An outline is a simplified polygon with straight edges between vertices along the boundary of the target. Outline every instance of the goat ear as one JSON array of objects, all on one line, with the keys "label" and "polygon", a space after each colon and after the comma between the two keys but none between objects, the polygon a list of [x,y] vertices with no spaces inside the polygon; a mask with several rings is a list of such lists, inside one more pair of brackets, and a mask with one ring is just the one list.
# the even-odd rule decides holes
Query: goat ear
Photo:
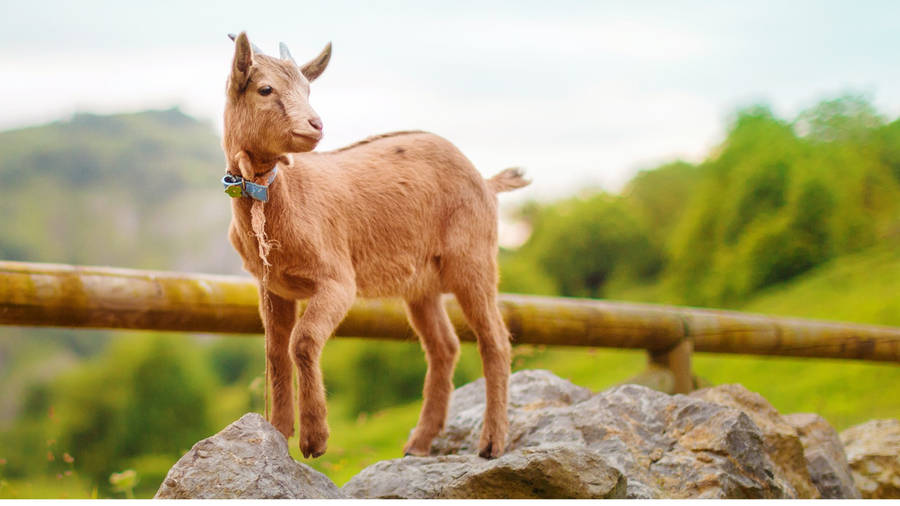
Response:
[{"label": "goat ear", "polygon": [[245,32],[242,32],[235,37],[231,34],[228,36],[233,39],[235,43],[235,50],[232,68],[231,81],[234,88],[238,91],[243,90],[246,86],[249,79],[250,69],[253,63],[253,50]]},{"label": "goat ear", "polygon": [[332,49],[331,41],[329,42],[320,54],[320,55],[305,64],[301,67],[301,71],[306,78],[311,82],[321,75],[327,66],[330,60]]}]

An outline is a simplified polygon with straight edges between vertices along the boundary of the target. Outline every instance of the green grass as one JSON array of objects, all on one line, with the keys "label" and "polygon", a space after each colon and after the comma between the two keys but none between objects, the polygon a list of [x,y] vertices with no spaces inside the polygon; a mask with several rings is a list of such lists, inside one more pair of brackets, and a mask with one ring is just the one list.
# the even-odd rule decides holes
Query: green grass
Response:
[{"label": "green grass", "polygon": [[874,418],[900,418],[900,404],[895,400],[900,398],[900,368],[893,364],[840,360],[806,359],[763,357],[737,355],[695,354],[694,359],[694,373],[714,384],[739,383],[752,391],[758,392],[782,413],[811,412],[821,415],[839,431]]},{"label": "green grass", "polygon": [[91,488],[90,484],[80,479],[76,476],[42,477],[35,477],[25,480],[8,480],[0,479],[0,499],[84,499],[97,498],[97,490]]},{"label": "green grass", "polygon": [[771,288],[744,306],[741,310],[762,313],[896,326],[900,326],[900,247],[871,250],[838,258],[804,275],[788,284]]}]

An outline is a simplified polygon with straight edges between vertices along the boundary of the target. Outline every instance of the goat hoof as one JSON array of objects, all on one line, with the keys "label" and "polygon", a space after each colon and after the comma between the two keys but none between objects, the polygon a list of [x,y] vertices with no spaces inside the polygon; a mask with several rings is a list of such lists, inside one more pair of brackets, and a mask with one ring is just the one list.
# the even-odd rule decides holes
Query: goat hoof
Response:
[{"label": "goat hoof", "polygon": [[325,454],[327,449],[327,445],[324,445],[320,448],[315,448],[305,447],[301,445],[301,452],[305,458],[317,458]]},{"label": "goat hoof", "polygon": [[504,451],[504,444],[496,444],[492,441],[489,440],[486,444],[483,443],[480,447],[479,456],[486,459],[492,459],[497,458],[503,455]]},{"label": "goat hoof", "polygon": [[404,457],[409,456],[420,457],[424,457],[430,455],[430,451],[426,450],[424,451],[420,450],[408,449],[404,451]]},{"label": "goat hoof", "polygon": [[301,436],[300,445],[300,450],[304,457],[305,458],[317,458],[323,455],[327,449],[327,436],[317,438],[309,436]]},{"label": "goat hoof", "polygon": [[423,443],[415,438],[411,438],[403,448],[404,456],[413,456],[422,457],[430,455],[430,441]]}]

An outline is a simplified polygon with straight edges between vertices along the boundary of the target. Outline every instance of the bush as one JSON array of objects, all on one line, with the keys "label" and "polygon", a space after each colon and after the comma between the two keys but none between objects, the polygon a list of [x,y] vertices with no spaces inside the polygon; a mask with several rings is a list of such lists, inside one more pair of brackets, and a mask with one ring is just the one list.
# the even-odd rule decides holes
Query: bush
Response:
[{"label": "bush", "polygon": [[185,336],[153,336],[118,337],[102,356],[63,376],[53,386],[54,405],[60,418],[60,443],[75,458],[79,470],[89,475],[104,489],[109,475],[126,467],[129,460],[145,454],[170,455],[173,462],[196,441],[211,434],[208,410],[212,399],[214,382],[198,346]]}]

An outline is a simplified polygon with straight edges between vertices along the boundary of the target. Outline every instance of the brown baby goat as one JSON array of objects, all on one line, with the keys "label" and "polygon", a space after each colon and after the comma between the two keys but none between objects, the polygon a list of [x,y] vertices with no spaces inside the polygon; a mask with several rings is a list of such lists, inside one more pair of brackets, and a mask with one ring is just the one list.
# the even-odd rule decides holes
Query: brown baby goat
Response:
[{"label": "brown baby goat", "polygon": [[[486,382],[487,402],[479,448],[481,457],[496,457],[503,454],[507,432],[507,394],[510,363],[509,335],[497,306],[497,193],[528,185],[518,170],[508,169],[485,181],[465,156],[447,140],[427,132],[396,132],[372,137],[332,152],[312,153],[322,136],[322,122],[308,103],[309,84],[323,72],[331,56],[330,44],[318,57],[299,67],[282,43],[281,58],[267,56],[250,44],[245,32],[236,37],[233,64],[227,84],[223,142],[228,173],[249,183],[268,185],[268,201],[235,197],[229,238],[243,260],[244,268],[259,281],[261,315],[264,324],[273,398],[272,423],[286,438],[294,434],[292,363],[297,367],[299,385],[300,449],[305,457],[318,457],[326,451],[328,434],[325,395],[319,361],[322,348],[358,296],[369,297],[398,296],[405,300],[409,321],[421,339],[428,363],[421,416],[404,449],[406,454],[428,455],[432,439],[443,429],[453,385],[451,380],[459,352],[458,340],[441,300],[441,293],[454,293],[477,337]],[[298,319],[296,299],[309,298],[305,311]]]}]

